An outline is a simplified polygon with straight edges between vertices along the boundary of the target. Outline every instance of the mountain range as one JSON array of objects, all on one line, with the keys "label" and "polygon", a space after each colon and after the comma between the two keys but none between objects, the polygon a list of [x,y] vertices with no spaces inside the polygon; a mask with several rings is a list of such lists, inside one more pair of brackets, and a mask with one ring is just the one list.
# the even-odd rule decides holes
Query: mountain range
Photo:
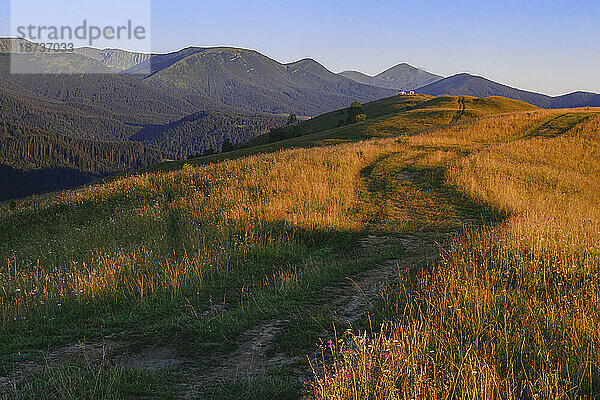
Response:
[{"label": "mountain range", "polygon": [[[5,132],[0,137],[0,178],[13,183],[3,188],[2,199],[83,184],[105,175],[172,158],[184,158],[223,150],[238,146],[283,125],[290,114],[311,117],[346,108],[355,101],[364,103],[392,96],[401,91],[410,90],[434,96],[446,95],[501,96],[523,101],[544,108],[600,106],[600,95],[583,91],[556,97],[520,90],[469,74],[460,74],[445,78],[402,63],[374,76],[348,70],[337,75],[309,57],[292,63],[281,63],[253,50],[229,47],[206,48],[191,47],[165,54],[146,54],[113,49],[80,48],[71,53],[45,54],[15,54],[15,49],[31,43],[20,39],[0,39],[0,121]],[[11,57],[21,62],[24,69],[45,73],[11,74]]]},{"label": "mountain range", "polygon": [[404,91],[414,90],[426,85],[431,84],[444,78],[442,77],[417,68],[405,63],[401,63],[374,76],[370,76],[357,71],[345,71],[338,74],[361,83],[368,85]]},{"label": "mountain range", "polygon": [[311,58],[288,64],[282,64],[255,51],[233,48],[188,48],[175,53],[164,55],[156,55],[124,72],[124,74],[137,76],[150,87],[177,93],[187,96],[202,96],[217,100],[223,104],[254,112],[259,111],[273,114],[292,113],[314,116],[327,111],[344,107],[356,100],[365,102],[393,95],[393,90],[363,84],[333,73]]},{"label": "mountain range", "polygon": [[522,101],[544,108],[570,108],[590,106],[593,107],[600,106],[600,95],[595,93],[587,92],[576,92],[569,94],[554,97],[546,95],[513,88],[478,76],[462,73],[435,82],[417,89],[418,93],[426,94],[435,96],[448,95],[468,95],[478,97],[500,96]]}]

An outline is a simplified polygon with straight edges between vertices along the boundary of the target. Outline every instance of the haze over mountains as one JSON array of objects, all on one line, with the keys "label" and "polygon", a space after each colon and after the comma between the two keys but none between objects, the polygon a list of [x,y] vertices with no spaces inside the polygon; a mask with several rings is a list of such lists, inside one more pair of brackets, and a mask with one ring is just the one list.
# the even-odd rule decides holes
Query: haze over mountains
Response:
[{"label": "haze over mountains", "polygon": [[[15,48],[28,42],[18,39],[0,39],[0,122],[4,128],[0,140],[1,167],[0,178],[13,183],[0,194],[0,200],[53,189],[53,182],[58,182],[55,188],[66,188],[91,181],[105,175],[173,158],[183,158],[213,152],[239,145],[284,124],[289,114],[313,116],[348,107],[354,100],[363,103],[395,95],[400,90],[414,90],[418,93],[440,95],[503,96],[547,108],[593,106],[600,105],[600,95],[582,92],[556,97],[519,90],[472,75],[461,74],[445,78],[402,63],[372,77],[352,70],[336,74],[309,58],[286,64],[274,60],[256,51],[229,47],[210,48],[192,47],[166,54],[146,54],[114,49],[79,48],[72,53],[44,55],[20,54],[24,67],[40,70],[45,74],[10,74],[10,62]],[[83,70],[102,73],[79,73]]]},{"label": "haze over mountains", "polygon": [[338,74],[361,83],[369,85],[392,89],[405,91],[414,90],[442,79],[442,77],[414,67],[405,63],[401,63],[375,76],[370,76],[357,71],[345,71]]}]

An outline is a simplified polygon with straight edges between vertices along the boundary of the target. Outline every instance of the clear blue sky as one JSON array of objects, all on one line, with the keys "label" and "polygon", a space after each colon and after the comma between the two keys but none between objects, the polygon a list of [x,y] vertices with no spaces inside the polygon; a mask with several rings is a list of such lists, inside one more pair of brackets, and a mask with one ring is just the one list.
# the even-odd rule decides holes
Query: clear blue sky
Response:
[{"label": "clear blue sky", "polygon": [[[444,1],[440,0],[405,1],[381,0],[328,0],[223,0],[219,1],[177,0],[152,0],[152,44],[155,51],[166,52],[191,45],[202,46],[225,45],[255,49],[281,62],[289,62],[306,57],[314,58],[335,72],[351,68],[373,75],[402,61],[445,76],[461,72],[469,72],[520,88],[552,94],[560,94],[576,90],[600,91],[600,0],[469,1],[465,0]],[[8,35],[10,28],[8,0],[1,0],[0,34]]]}]

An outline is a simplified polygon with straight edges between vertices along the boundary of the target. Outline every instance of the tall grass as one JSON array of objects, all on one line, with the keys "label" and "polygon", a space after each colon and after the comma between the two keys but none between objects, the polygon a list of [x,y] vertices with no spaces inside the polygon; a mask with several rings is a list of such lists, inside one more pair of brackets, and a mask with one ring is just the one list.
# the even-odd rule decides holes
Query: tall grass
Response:
[{"label": "tall grass", "polygon": [[318,368],[313,385],[314,397],[324,399],[500,398],[505,399],[595,398],[600,396],[600,273],[600,198],[597,193],[600,181],[598,162],[600,155],[599,118],[595,117],[557,137],[516,140],[534,120],[554,113],[546,111],[491,119],[413,138],[413,143],[422,146],[459,146],[469,150],[470,154],[448,164],[447,180],[470,194],[508,212],[510,217],[500,226],[468,231],[454,238],[449,249],[441,253],[441,261],[404,279],[385,296],[384,313],[390,317],[377,333],[348,335],[339,345],[331,344],[332,361]]},{"label": "tall grass", "polygon": [[[385,294],[382,314],[388,316],[381,329],[368,335],[349,332],[326,347],[333,357],[319,367],[312,386],[315,397],[324,399],[469,398],[569,398],[600,395],[600,277],[600,198],[596,192],[600,181],[600,117],[591,118],[555,138],[535,137],[536,129],[565,111],[529,111],[466,122],[400,140],[382,139],[318,148],[288,150],[198,167],[188,166],[179,171],[143,174],[52,196],[44,196],[10,205],[0,205],[0,255],[5,261],[0,268],[0,317],[4,327],[28,318],[50,318],[62,309],[89,311],[91,306],[109,316],[115,305],[138,304],[163,296],[182,302],[212,281],[236,273],[233,258],[244,260],[258,248],[266,253],[286,248],[291,255],[306,241],[316,241],[340,232],[358,232],[364,229],[408,231],[419,229],[418,218],[430,220],[436,229],[446,229],[456,204],[437,210],[434,196],[449,196],[452,191],[423,190],[413,182],[400,179],[404,170],[445,169],[447,184],[506,213],[510,217],[499,226],[468,230],[454,238],[439,262],[405,277]],[[296,278],[296,271],[274,271],[274,280],[282,283]],[[439,121],[451,119],[455,113],[442,110],[431,116]],[[389,134],[396,124],[389,122],[375,126]],[[80,374],[65,367],[61,380]],[[375,201],[362,202],[366,188]],[[404,208],[409,204],[419,208],[416,213]],[[107,380],[117,372],[108,369]],[[371,166],[367,183],[362,179]],[[401,156],[385,158],[396,151]],[[393,184],[378,181],[392,178]]]},{"label": "tall grass", "polygon": [[[389,140],[385,142],[365,142],[332,147],[285,151],[199,167],[186,167],[182,171],[141,175],[69,192],[45,202],[31,201],[5,213],[6,226],[4,249],[8,258],[0,269],[0,314],[4,322],[26,317],[33,312],[50,313],[66,304],[130,301],[142,301],[160,293],[175,296],[187,289],[201,287],[208,273],[229,269],[230,254],[274,243],[293,243],[300,236],[325,232],[359,230],[362,222],[353,219],[350,210],[357,202],[360,170],[398,145]],[[88,214],[106,215],[98,220],[87,218]],[[52,239],[48,241],[47,225],[52,225]],[[61,249],[71,249],[57,256]]]}]

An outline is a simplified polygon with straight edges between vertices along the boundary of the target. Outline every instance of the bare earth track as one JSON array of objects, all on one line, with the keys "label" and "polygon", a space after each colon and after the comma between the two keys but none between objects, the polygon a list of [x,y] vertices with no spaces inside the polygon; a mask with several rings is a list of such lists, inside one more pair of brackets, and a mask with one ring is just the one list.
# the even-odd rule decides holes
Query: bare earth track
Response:
[{"label": "bare earth track", "polygon": [[[285,367],[292,368],[296,377],[306,383],[310,377],[310,369],[305,357],[287,355],[280,352],[273,353],[272,348],[279,335],[288,330],[295,319],[293,315],[286,318],[267,320],[239,335],[233,352],[199,356],[192,356],[179,352],[180,343],[157,340],[157,344],[153,346],[146,343],[131,343],[121,339],[117,335],[78,343],[43,353],[30,355],[31,362],[20,365],[11,375],[0,380],[0,385],[10,385],[47,366],[51,367],[78,360],[84,360],[135,369],[153,371],[167,371],[186,377],[182,392],[186,398],[194,398],[226,381],[259,377],[269,370]],[[322,288],[317,296],[320,304],[331,312],[333,320],[346,326],[352,326],[375,310],[381,299],[382,292],[386,286],[411,270],[435,259],[440,250],[440,245],[430,236],[419,234],[388,235],[384,233],[373,232],[364,235],[356,244],[362,253],[375,254],[390,246],[400,246],[403,250],[398,256],[355,276],[348,276],[343,283]],[[374,196],[370,201],[380,201],[394,185],[406,185],[427,190],[430,178],[426,172],[412,170],[415,159],[404,161],[384,175],[373,175],[373,166],[365,169],[363,177],[366,181],[369,192]],[[407,208],[401,198],[393,209],[399,210],[402,217],[417,221],[427,218],[427,211]],[[227,311],[223,305],[217,304],[197,317],[208,318]],[[398,155],[391,154],[378,160],[375,164],[384,164]],[[463,223],[479,223],[469,218],[463,218]],[[316,348],[306,350],[305,354],[316,354]],[[465,110],[463,102],[459,114]],[[432,237],[441,238],[438,233]]]}]

